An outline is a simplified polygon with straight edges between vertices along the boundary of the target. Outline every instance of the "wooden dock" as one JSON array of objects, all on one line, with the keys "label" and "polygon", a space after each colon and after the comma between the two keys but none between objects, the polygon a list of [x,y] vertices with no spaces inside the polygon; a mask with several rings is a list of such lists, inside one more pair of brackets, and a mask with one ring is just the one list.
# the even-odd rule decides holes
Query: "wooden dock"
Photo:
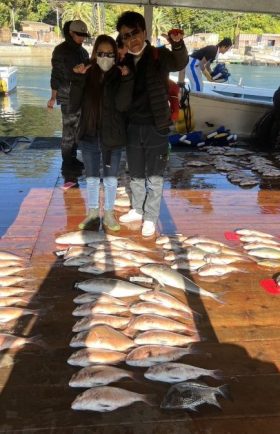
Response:
[{"label": "wooden dock", "polygon": [[[224,377],[223,381],[207,382],[213,385],[229,384],[232,400],[219,398],[221,409],[203,404],[196,413],[182,411],[169,411],[139,403],[108,413],[81,412],[71,410],[71,403],[82,390],[70,388],[68,383],[76,368],[66,363],[73,350],[69,345],[72,336],[74,297],[78,293],[73,287],[74,282],[91,278],[71,267],[63,267],[62,261],[52,253],[57,249],[55,238],[60,234],[74,230],[85,215],[85,179],[78,178],[79,187],[66,190],[60,189],[64,181],[60,173],[60,150],[27,150],[15,151],[6,156],[0,154],[0,249],[19,254],[27,260],[27,269],[22,273],[26,279],[24,286],[33,291],[27,308],[37,310],[37,315],[28,315],[19,320],[1,325],[1,331],[28,336],[40,335],[46,346],[27,345],[19,350],[2,351],[0,355],[0,433],[124,434],[278,434],[280,430],[280,319],[280,294],[267,293],[260,284],[261,279],[270,278],[279,270],[264,269],[254,264],[239,266],[242,271],[216,280],[199,278],[194,274],[184,273],[205,289],[222,295],[224,304],[193,295],[181,296],[191,307],[203,315],[197,326],[202,341],[195,345],[202,353],[184,357],[183,361],[205,368],[222,370]],[[188,236],[201,234],[226,243],[232,248],[242,251],[240,242],[226,240],[225,234],[241,227],[263,231],[280,238],[280,188],[241,188],[228,182],[225,176],[204,168],[186,169],[167,172],[159,224],[158,233],[182,233]],[[121,381],[119,386],[142,393],[155,393],[160,401],[167,386],[146,381],[137,383]],[[154,250],[155,239],[142,240],[139,228],[122,226],[119,236],[128,237]],[[114,274],[122,278],[140,274],[139,269],[131,269]],[[127,175],[123,169],[119,184],[127,183]]]}]

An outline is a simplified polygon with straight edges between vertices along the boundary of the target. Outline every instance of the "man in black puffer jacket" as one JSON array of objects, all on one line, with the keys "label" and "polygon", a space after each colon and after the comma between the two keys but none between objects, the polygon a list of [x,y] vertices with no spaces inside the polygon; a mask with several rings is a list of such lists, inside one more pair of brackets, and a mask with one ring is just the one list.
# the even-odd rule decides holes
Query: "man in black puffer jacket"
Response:
[{"label": "man in black puffer jacket", "polygon": [[183,39],[183,32],[179,30],[170,31],[168,37],[172,52],[165,47],[155,48],[146,39],[146,24],[143,16],[139,13],[127,11],[118,18],[117,27],[121,37],[128,50],[126,57],[128,68],[135,73],[135,82],[131,105],[127,114],[127,159],[131,180],[130,184],[132,193],[132,210],[120,217],[120,222],[125,223],[144,220],[142,231],[143,236],[154,236],[156,225],[160,211],[160,206],[163,188],[163,175],[168,158],[168,152],[169,144],[168,139],[169,127],[171,123],[171,116],[168,98],[167,84],[169,72],[182,70],[188,62],[188,54]]},{"label": "man in black puffer jacket", "polygon": [[80,20],[76,20],[65,23],[63,30],[64,31],[65,41],[55,47],[52,56],[52,61],[51,84],[52,94],[48,104],[48,108],[53,108],[56,101],[61,107],[63,128],[62,133],[61,151],[62,153],[62,169],[76,169],[81,170],[84,164],[76,158],[77,154],[77,142],[76,137],[80,114],[79,110],[75,113],[70,113],[69,108],[69,96],[71,84],[71,79],[73,72],[73,68],[78,64],[85,64],[89,63],[89,54],[82,46],[85,37],[89,36],[86,24]]}]

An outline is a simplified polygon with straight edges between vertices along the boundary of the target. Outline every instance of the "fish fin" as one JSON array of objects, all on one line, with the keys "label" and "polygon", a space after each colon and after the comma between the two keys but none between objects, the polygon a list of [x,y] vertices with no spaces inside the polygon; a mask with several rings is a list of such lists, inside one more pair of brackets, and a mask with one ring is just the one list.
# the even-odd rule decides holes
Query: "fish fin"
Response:
[{"label": "fish fin", "polygon": [[223,385],[218,387],[218,393],[226,399],[228,399],[232,401],[233,401],[232,394],[231,396],[229,385],[225,384]]},{"label": "fish fin", "polygon": [[158,399],[156,394],[148,394],[144,395],[144,402],[149,405],[152,406],[158,406]]}]

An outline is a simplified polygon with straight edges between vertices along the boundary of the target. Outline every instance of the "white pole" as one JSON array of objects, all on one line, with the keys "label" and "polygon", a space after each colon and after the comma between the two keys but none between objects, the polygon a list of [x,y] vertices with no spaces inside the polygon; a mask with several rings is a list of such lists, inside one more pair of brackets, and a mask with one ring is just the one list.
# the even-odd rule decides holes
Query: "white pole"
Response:
[{"label": "white pole", "polygon": [[144,16],[146,23],[147,38],[150,42],[151,41],[152,35],[152,31],[153,13],[153,6],[151,5],[145,5],[144,8]]}]

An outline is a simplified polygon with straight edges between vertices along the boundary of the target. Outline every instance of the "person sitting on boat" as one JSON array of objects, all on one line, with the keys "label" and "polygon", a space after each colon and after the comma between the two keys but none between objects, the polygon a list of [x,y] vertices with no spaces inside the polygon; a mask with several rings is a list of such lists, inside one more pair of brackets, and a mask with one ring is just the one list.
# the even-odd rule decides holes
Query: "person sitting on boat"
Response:
[{"label": "person sitting on boat", "polygon": [[216,45],[209,45],[195,51],[191,54],[189,58],[189,62],[186,69],[186,74],[189,80],[191,90],[196,91],[203,91],[203,87],[202,74],[206,77],[208,81],[215,81],[212,77],[211,63],[216,59],[219,53],[225,54],[232,46],[232,40],[229,38],[225,38]]}]

